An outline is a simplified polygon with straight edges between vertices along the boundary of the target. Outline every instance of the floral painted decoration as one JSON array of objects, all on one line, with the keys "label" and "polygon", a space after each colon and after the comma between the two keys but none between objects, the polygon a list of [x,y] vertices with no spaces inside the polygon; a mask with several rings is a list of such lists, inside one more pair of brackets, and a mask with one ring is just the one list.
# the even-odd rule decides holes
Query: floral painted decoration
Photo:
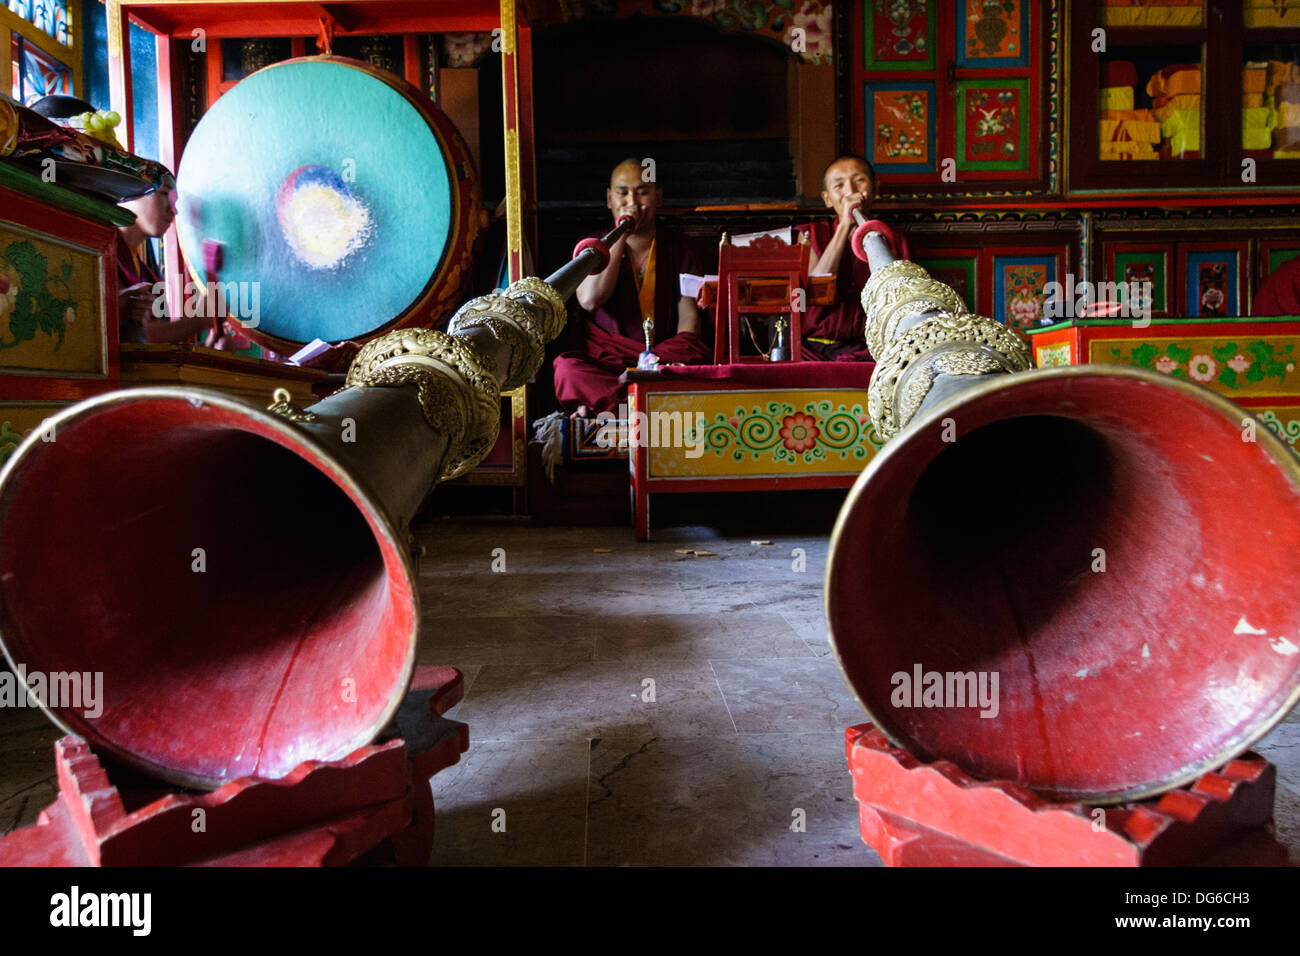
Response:
[{"label": "floral painted decoration", "polygon": [[751,408],[737,407],[731,417],[719,414],[704,429],[705,448],[717,455],[729,454],[734,461],[742,461],[747,455],[755,461],[766,456],[777,462],[793,465],[802,462],[826,461],[833,454],[845,461],[860,461],[866,458],[868,447],[879,448],[882,444],[863,405],[835,406],[829,401],[809,402],[802,410],[788,403],[773,402]]},{"label": "floral painted decoration", "polygon": [[0,321],[7,319],[7,337],[4,328],[0,326],[0,351],[33,339],[38,332],[57,337],[53,347],[56,352],[62,344],[68,327],[76,318],[76,301],[68,296],[68,281],[74,272],[71,262],[65,262],[53,273],[49,271],[49,262],[30,241],[11,242],[0,254]]},{"label": "floral painted decoration", "polygon": [[[1204,384],[1217,383],[1231,390],[1241,389],[1269,378],[1282,382],[1295,370],[1294,344],[1279,346],[1260,340],[1241,345],[1234,341],[1206,348],[1198,343],[1200,352],[1174,342],[1163,347],[1149,343],[1138,345],[1129,352],[1128,363]],[[1124,363],[1124,351],[1113,347],[1110,353]]]}]

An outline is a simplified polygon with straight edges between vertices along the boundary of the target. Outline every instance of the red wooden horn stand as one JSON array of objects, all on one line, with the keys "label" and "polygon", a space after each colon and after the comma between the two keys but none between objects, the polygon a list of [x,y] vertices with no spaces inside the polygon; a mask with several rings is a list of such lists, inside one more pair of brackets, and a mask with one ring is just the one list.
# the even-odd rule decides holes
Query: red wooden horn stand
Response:
[{"label": "red wooden horn stand", "polygon": [[164,866],[187,865],[248,866],[337,866],[361,860],[419,867],[428,864],[434,837],[434,804],[430,780],[441,770],[456,763],[468,747],[468,726],[441,716],[463,698],[462,674],[453,667],[417,666],[410,691],[384,735],[337,762],[306,761],[281,780],[241,777],[208,794],[171,788],[136,771],[104,762],[79,736],[67,735],[54,744],[60,794],[33,825],[0,838],[0,866]]},{"label": "red wooden horn stand", "polygon": [[884,734],[868,723],[846,729],[846,747],[863,839],[890,866],[1194,866],[1287,865],[1288,853],[1272,834],[1276,768],[1268,761],[1249,751],[1216,772],[1203,774],[1195,783],[1143,801],[1104,807],[1051,801],[1012,781],[977,781],[948,761],[924,762],[890,744]]}]

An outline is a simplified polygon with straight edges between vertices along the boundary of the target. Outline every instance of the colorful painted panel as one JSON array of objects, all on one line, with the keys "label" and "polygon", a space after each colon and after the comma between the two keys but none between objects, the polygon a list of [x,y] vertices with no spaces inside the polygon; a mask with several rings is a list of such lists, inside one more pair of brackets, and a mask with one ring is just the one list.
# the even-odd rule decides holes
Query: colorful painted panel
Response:
[{"label": "colorful painted panel", "polygon": [[1185,311],[1188,316],[1213,317],[1236,316],[1240,314],[1238,283],[1238,254],[1236,250],[1225,251],[1187,252],[1185,260],[1184,270],[1185,282]]},{"label": "colorful painted panel", "polygon": [[978,311],[977,298],[978,254],[956,258],[917,258],[917,262],[928,271],[933,278],[950,286],[962,296],[968,310],[974,313]]},{"label": "colorful painted panel", "polygon": [[1028,139],[1029,83],[1027,79],[998,81],[966,80],[957,82],[957,169],[962,170],[1028,170],[1031,149]]},{"label": "colorful painted panel", "polygon": [[1169,303],[1167,274],[1168,252],[1164,249],[1145,250],[1115,251],[1112,259],[1111,281],[1121,284],[1119,291],[1120,302],[1124,301],[1129,282],[1150,283],[1151,295],[1151,311],[1154,316],[1168,315]]},{"label": "colorful painted panel", "polygon": [[648,443],[649,477],[674,477],[770,476],[856,473],[864,468],[881,444],[866,409],[866,394],[861,390],[780,390],[759,391],[653,392],[647,396],[647,435],[638,439]]},{"label": "colorful painted panel", "polygon": [[1072,365],[1072,358],[1071,343],[1067,341],[1053,344],[1035,347],[1034,358],[1036,367],[1041,368],[1064,366]]},{"label": "colorful painted panel", "polygon": [[994,280],[994,318],[1014,329],[1023,330],[1039,326],[1044,313],[1045,287],[1048,282],[1060,282],[1057,256],[1040,255],[1036,256],[995,256],[993,268]]},{"label": "colorful painted panel", "polygon": [[935,108],[935,83],[880,82],[865,84],[867,154],[879,173],[917,173],[932,172],[936,169]]},{"label": "colorful painted panel", "polygon": [[67,0],[8,0],[7,7],[9,11],[30,22],[38,29],[55,38],[64,45],[70,45],[68,6]]},{"label": "colorful painted panel", "polygon": [[11,54],[13,66],[13,97],[28,105],[46,95],[57,94],[71,95],[72,91],[72,72],[68,66],[15,33],[11,42]]},{"label": "colorful painted panel", "polygon": [[1024,0],[959,0],[957,62],[958,68],[1003,67],[1024,67],[1029,65],[1029,50],[1027,40],[1029,34],[1028,11],[1029,3]]},{"label": "colorful painted panel", "polygon": [[1095,362],[1131,365],[1148,368],[1200,383],[1231,397],[1300,395],[1300,376],[1295,374],[1300,336],[1279,336],[1154,338],[1096,339],[1089,344],[1089,360]]},{"label": "colorful painted panel", "polygon": [[64,376],[106,376],[106,338],[104,316],[102,261],[98,253],[84,247],[48,238],[9,223],[0,222],[0,371]]},{"label": "colorful painted panel", "polygon": [[863,69],[867,71],[888,70],[927,70],[935,68],[936,0],[875,0],[866,4],[864,11],[864,49]]}]

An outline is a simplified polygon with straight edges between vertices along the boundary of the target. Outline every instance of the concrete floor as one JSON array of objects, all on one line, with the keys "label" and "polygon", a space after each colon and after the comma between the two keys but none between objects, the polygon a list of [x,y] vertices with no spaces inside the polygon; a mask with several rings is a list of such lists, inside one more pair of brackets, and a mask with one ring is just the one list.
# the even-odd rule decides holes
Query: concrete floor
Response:
[{"label": "concrete floor", "polygon": [[[459,764],[436,776],[437,838],[432,863],[444,865],[880,865],[878,857],[861,842],[843,748],[844,728],[864,719],[829,655],[821,607],[827,536],[768,535],[770,547],[701,527],[655,529],[652,543],[636,545],[628,528],[536,529],[510,518],[439,518],[419,531],[428,552],[420,567],[425,623],[420,662],[455,665],[466,674],[466,699],[448,715],[470,725],[471,746]],[[50,745],[58,735],[37,710],[0,709],[0,832],[31,823],[54,796]],[[1300,713],[1294,713],[1255,749],[1278,764],[1277,832],[1300,862]],[[716,556],[694,557],[677,553],[681,547],[704,548]],[[493,573],[494,549],[504,550],[505,573]],[[806,570],[794,571],[795,548],[805,551]],[[797,816],[807,820],[802,833],[791,828]]]}]

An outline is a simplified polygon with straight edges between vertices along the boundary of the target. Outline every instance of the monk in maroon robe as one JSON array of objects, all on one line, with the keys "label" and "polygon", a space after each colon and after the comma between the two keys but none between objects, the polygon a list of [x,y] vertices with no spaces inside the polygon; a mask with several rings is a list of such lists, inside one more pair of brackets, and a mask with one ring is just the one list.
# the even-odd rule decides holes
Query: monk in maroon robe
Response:
[{"label": "monk in maroon robe", "polygon": [[701,337],[701,319],[695,300],[679,294],[679,273],[699,273],[696,262],[676,232],[656,224],[656,213],[663,196],[658,184],[644,180],[641,163],[629,158],[614,168],[607,194],[607,204],[615,223],[625,215],[633,217],[634,228],[610,246],[610,265],[583,281],[575,294],[580,308],[574,329],[577,347],[558,356],[553,364],[557,399],[564,410],[583,417],[603,411],[614,411],[625,398],[625,388],[617,380],[627,368],[635,367],[646,345],[643,324],[646,316],[653,316],[652,350],[662,364],[711,364],[712,351]]},{"label": "monk in maroon robe", "polygon": [[[838,361],[870,361],[871,357],[864,340],[865,317],[860,300],[863,287],[870,275],[870,266],[852,253],[851,238],[858,225],[851,212],[856,206],[870,220],[870,205],[875,193],[875,174],[869,163],[859,156],[837,157],[824,172],[822,197],[826,207],[834,210],[838,217],[835,223],[819,222],[797,228],[810,234],[809,274],[833,274],[837,277],[835,301],[826,305],[808,305],[803,324],[803,348],[809,360]],[[886,228],[886,237],[896,258],[911,258],[905,238]]]},{"label": "monk in maroon robe", "polygon": [[1300,316],[1300,257],[1295,257],[1282,264],[1268,276],[1257,292],[1252,307],[1252,316]]}]

